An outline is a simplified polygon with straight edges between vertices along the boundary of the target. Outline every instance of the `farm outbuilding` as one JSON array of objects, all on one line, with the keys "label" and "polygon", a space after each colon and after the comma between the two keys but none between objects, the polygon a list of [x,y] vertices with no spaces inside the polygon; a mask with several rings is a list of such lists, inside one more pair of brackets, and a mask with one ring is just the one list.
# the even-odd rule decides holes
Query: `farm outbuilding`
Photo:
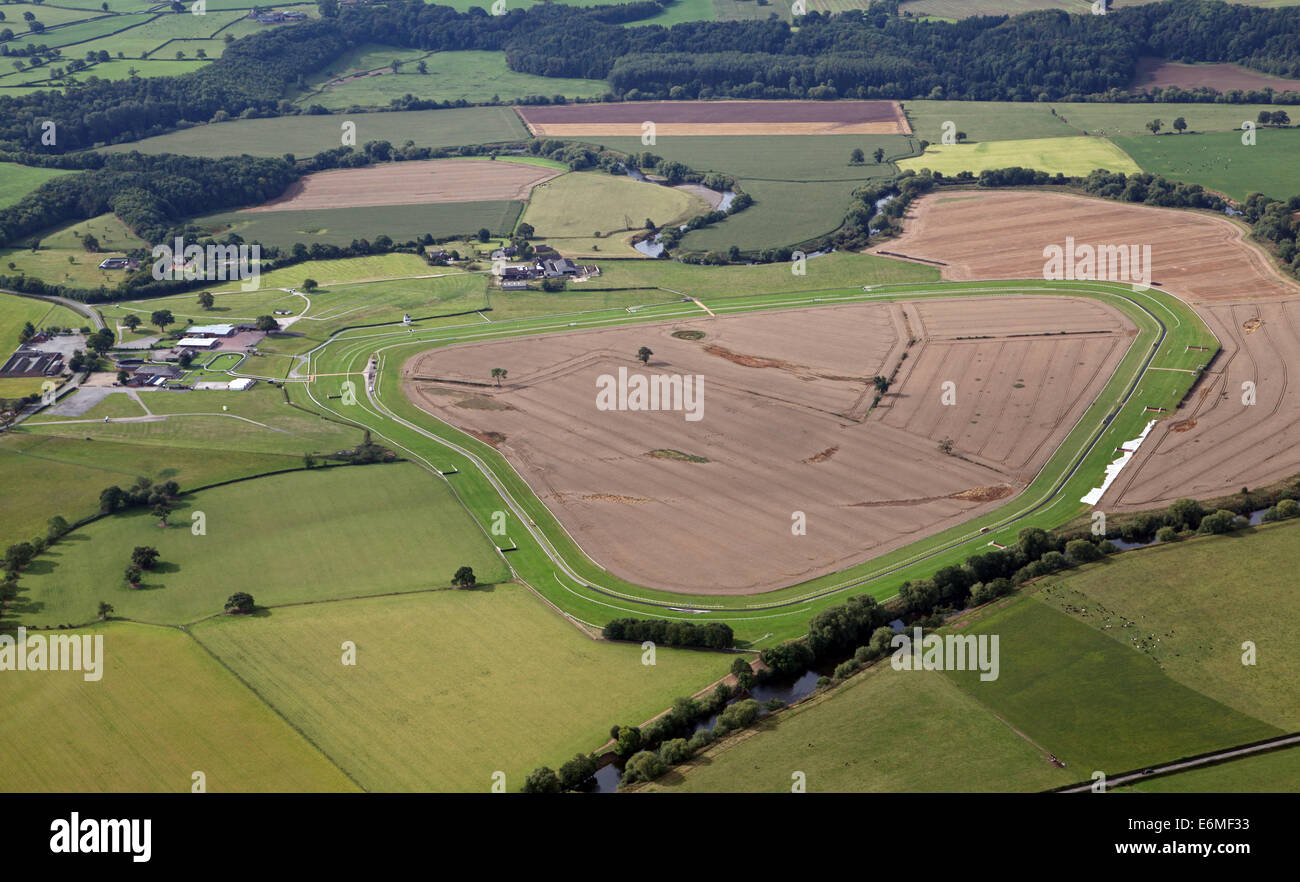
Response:
[{"label": "farm outbuilding", "polygon": [[211,350],[220,345],[220,340],[216,338],[203,338],[188,336],[178,341],[177,346],[187,348]]}]

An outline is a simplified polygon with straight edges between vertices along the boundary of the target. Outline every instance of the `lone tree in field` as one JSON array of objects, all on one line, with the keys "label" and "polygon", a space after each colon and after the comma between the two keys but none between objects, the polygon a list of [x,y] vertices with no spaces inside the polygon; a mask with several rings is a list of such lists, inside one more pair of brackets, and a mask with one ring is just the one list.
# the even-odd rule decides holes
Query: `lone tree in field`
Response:
[{"label": "lone tree in field", "polygon": [[456,571],[452,580],[453,585],[460,588],[469,588],[477,585],[475,575],[471,567],[465,566],[461,566]]},{"label": "lone tree in field", "polygon": [[938,449],[946,455],[952,455],[954,447],[954,441],[950,438],[946,437],[938,443]]},{"label": "lone tree in field", "polygon": [[501,381],[507,377],[508,370],[500,367],[491,368],[491,376],[496,382],[497,387],[501,387]]},{"label": "lone tree in field", "polygon": [[890,384],[888,378],[878,375],[873,377],[872,382],[878,393],[883,395],[887,390]]},{"label": "lone tree in field", "polygon": [[851,151],[850,164],[859,165],[865,163],[865,156],[864,151],[860,148],[855,148]]},{"label": "lone tree in field", "polygon": [[254,599],[251,594],[244,592],[237,592],[229,597],[224,606],[225,612],[229,614],[247,614],[253,612],[255,608]]},{"label": "lone tree in field", "polygon": [[1173,121],[1172,126],[1177,133],[1181,134],[1189,127],[1184,117],[1179,116]]},{"label": "lone tree in field", "polygon": [[133,549],[131,557],[132,564],[137,567],[143,570],[151,570],[155,565],[159,557],[159,553],[156,548],[145,546],[138,546]]},{"label": "lone tree in field", "polygon": [[880,164],[882,163],[885,155],[885,152],[882,147],[876,147],[872,155],[875,163]]},{"label": "lone tree in field", "polygon": [[172,311],[165,309],[156,310],[151,313],[150,323],[159,328],[160,332],[164,332],[167,326],[175,323],[175,318]]},{"label": "lone tree in field", "polygon": [[104,621],[115,612],[113,605],[105,601],[100,601],[98,604],[98,617],[99,621]]},{"label": "lone tree in field", "polygon": [[168,526],[168,518],[173,509],[167,501],[161,500],[153,507],[152,514],[159,519],[159,526],[165,527]]},{"label": "lone tree in field", "polygon": [[317,281],[311,278],[307,278],[303,281],[302,286],[303,290],[309,293],[315,292],[319,286]]},{"label": "lone tree in field", "polygon": [[139,588],[141,581],[143,572],[142,568],[133,564],[125,568],[124,575],[124,579],[131,588]]},{"label": "lone tree in field", "polygon": [[198,304],[205,310],[209,310],[213,308],[215,300],[213,296],[210,292],[204,291],[199,294],[197,298]]},{"label": "lone tree in field", "polygon": [[141,320],[136,314],[129,314],[122,319],[122,325],[130,331],[134,332],[141,324]]},{"label": "lone tree in field", "polygon": [[1146,126],[1153,134],[1158,134],[1163,125],[1163,121],[1157,118],[1147,123]]},{"label": "lone tree in field", "polygon": [[637,358],[643,362],[643,363],[648,365],[648,360],[654,353],[647,346],[641,346],[637,353]]}]

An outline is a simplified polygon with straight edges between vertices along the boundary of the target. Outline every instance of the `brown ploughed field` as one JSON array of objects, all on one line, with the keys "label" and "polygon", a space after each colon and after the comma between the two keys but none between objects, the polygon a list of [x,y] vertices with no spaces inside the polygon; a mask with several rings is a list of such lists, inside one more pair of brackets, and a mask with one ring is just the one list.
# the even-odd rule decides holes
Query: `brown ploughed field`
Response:
[{"label": "brown ploughed field", "polygon": [[653,121],[656,135],[798,135],[823,134],[911,134],[910,126],[897,102],[891,101],[661,101],[516,107],[516,111],[525,125],[537,137],[640,136],[644,122]]},{"label": "brown ploughed field", "polygon": [[[1223,352],[1198,384],[1184,408],[1158,426],[1101,501],[1116,510],[1137,510],[1163,506],[1180,497],[1214,497],[1238,491],[1242,486],[1257,488],[1300,472],[1300,312],[1300,298],[1283,302],[1220,304],[1197,309],[1223,345]],[[1247,381],[1255,384],[1255,405],[1243,404],[1243,386]]]},{"label": "brown ploughed field", "polygon": [[[1152,208],[1048,192],[998,191],[924,197],[908,212],[904,235],[873,250],[944,262],[943,276],[956,280],[1042,276],[1043,244],[1063,244],[1067,234],[1089,244],[1152,244],[1153,279],[1164,290],[1191,303],[1218,338],[1223,349],[1184,406],[1159,423],[1098,504],[1105,510],[1135,510],[1162,507],[1181,497],[1213,497],[1267,484],[1300,472],[1300,445],[1295,444],[1300,410],[1300,357],[1300,287],[1278,274],[1268,258],[1243,238],[1243,230],[1227,219],[1204,213]],[[1255,383],[1256,404],[1242,404],[1243,382]]]},{"label": "brown ploughed field", "polygon": [[246,211],[250,212],[507,200],[527,200],[534,186],[561,174],[562,170],[515,162],[459,159],[411,161],[364,168],[332,170],[308,175],[296,182],[281,196]]},{"label": "brown ploughed field", "polygon": [[[1064,297],[986,297],[833,306],[605,329],[451,346],[415,355],[403,368],[405,392],[427,412],[497,447],[592,559],[623,579],[671,591],[712,594],[755,594],[839,570],[976,516],[1023,489],[1109,379],[1135,331],[1121,313],[1093,301]],[[680,410],[638,411],[597,409],[597,376],[628,374],[702,376],[702,419],[690,422]],[[873,410],[875,375],[895,377],[888,393]],[[956,382],[956,404],[941,404],[941,383]],[[807,535],[792,534],[794,512],[806,514]],[[500,389],[489,378],[494,366],[510,372]],[[671,335],[684,330],[703,331],[703,340],[684,340]],[[634,358],[641,345],[654,350],[648,366]],[[938,449],[945,437],[954,441],[951,455]]]},{"label": "brown ploughed field", "polygon": [[1068,235],[1079,245],[1151,245],[1151,278],[1154,284],[1190,302],[1218,302],[1295,297],[1300,289],[1282,277],[1265,254],[1246,240],[1246,229],[1227,218],[1200,212],[1155,208],[1067,194],[1021,190],[1002,190],[926,195],[909,207],[902,236],[869,250],[945,263],[943,277],[953,280],[1043,278],[1045,245],[1065,246]]},{"label": "brown ploughed field", "polygon": [[1176,87],[1186,89],[1206,87],[1225,92],[1236,89],[1245,91],[1271,88],[1277,91],[1300,91],[1300,80],[1273,75],[1231,63],[1204,63],[1188,64],[1168,61],[1154,56],[1139,59],[1131,85],[1133,89],[1147,89]]}]

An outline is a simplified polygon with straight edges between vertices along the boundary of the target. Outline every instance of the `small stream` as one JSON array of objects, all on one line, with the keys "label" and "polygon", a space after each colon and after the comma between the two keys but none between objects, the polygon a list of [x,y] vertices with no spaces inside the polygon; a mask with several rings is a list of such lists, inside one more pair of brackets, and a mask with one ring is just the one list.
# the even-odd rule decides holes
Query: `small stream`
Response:
[{"label": "small stream", "polygon": [[[749,695],[732,699],[728,704],[748,698],[758,701],[760,705],[775,698],[789,705],[809,696],[815,691],[817,680],[826,672],[809,668],[797,676],[774,678],[770,681],[755,684]],[[586,792],[609,793],[617,792],[622,772],[622,761],[609,764],[599,769],[594,777],[596,785]],[[695,722],[691,733],[713,728],[719,715],[715,714]],[[770,712],[760,708],[760,717],[765,716]]]},{"label": "small stream", "polygon": [[[1132,542],[1126,541],[1120,538],[1113,538],[1108,540],[1122,551],[1126,551],[1158,544],[1161,540],[1155,539],[1143,542]],[[1258,526],[1263,522],[1262,518],[1267,509],[1266,507],[1250,511],[1248,518],[1248,526]]]}]

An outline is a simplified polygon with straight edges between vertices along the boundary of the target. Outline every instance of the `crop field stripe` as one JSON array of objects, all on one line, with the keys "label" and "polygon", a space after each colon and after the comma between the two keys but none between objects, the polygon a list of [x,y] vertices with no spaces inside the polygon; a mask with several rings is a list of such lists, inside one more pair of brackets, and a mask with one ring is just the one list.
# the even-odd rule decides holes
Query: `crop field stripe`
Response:
[{"label": "crop field stripe", "polygon": [[[527,532],[535,547],[529,549],[527,541],[512,553],[512,564],[522,579],[533,565],[551,570],[550,578],[543,578],[541,584],[549,585],[551,579],[558,579],[556,539],[568,539],[570,548],[579,554],[572,566],[566,561],[560,568],[580,589],[558,583],[578,606],[566,606],[566,611],[576,616],[593,614],[602,608],[644,613],[647,606],[663,618],[679,618],[690,614],[674,615],[673,607],[710,610],[733,625],[750,619],[784,617],[811,612],[813,603],[885,576],[902,572],[904,568],[960,548],[975,538],[996,538],[999,534],[977,532],[981,523],[1002,520],[1001,526],[1028,518],[1033,526],[1042,522],[1041,515],[1056,508],[1063,500],[1051,493],[1067,486],[1092,455],[1098,467],[1101,463],[1098,444],[1107,433],[1120,431],[1127,438],[1134,434],[1132,427],[1144,415],[1130,414],[1126,424],[1114,419],[1084,440],[1076,437],[1082,426],[1078,425],[1029,489],[1039,495],[1026,509],[1008,516],[1002,508],[978,520],[914,544],[910,556],[894,553],[843,571],[837,584],[826,578],[811,581],[800,596],[790,597],[795,587],[771,593],[771,603],[738,607],[728,603],[718,603],[719,598],[673,594],[621,583],[616,587],[596,588],[591,582],[608,582],[611,577],[585,556],[569,534],[550,517],[549,510],[535,501],[530,489],[504,461],[490,468],[491,478],[480,472],[488,486],[475,488],[467,498],[458,492],[476,518],[475,506],[481,504],[499,509],[500,487],[510,488],[523,499],[521,503],[512,494],[509,509],[546,525]],[[678,303],[649,308],[633,316],[620,309],[608,317],[585,317],[573,322],[555,323],[553,317],[496,322],[491,330],[481,325],[462,325],[420,332],[418,337],[382,332],[359,336],[339,335],[310,353],[314,364],[328,354],[332,365],[350,368],[352,363],[369,357],[369,353],[379,351],[385,360],[390,349],[406,349],[474,339],[491,338],[658,320],[699,314],[692,309],[683,310]],[[1129,291],[1096,284],[1086,286],[1018,281],[1009,283],[961,283],[925,288],[914,286],[882,286],[867,294],[846,294],[830,297],[808,297],[800,293],[784,295],[757,295],[753,298],[737,298],[745,302],[717,305],[717,310],[726,312],[807,305],[825,302],[848,302],[924,297],[949,297],[975,293],[1064,293],[1116,297],[1128,304],[1129,312],[1148,317],[1148,331],[1136,341],[1144,343],[1155,337],[1162,342],[1170,338],[1166,325],[1135,300]],[[363,407],[371,417],[384,418],[375,408],[382,409],[399,421],[395,430],[389,429],[385,439],[409,451],[411,443],[421,446],[432,440],[446,451],[443,462],[463,456],[474,469],[486,467],[485,461],[476,454],[465,455],[460,444],[416,426],[387,406],[372,399],[377,408]],[[1139,353],[1136,343],[1101,397],[1091,406],[1081,423],[1108,409],[1122,413],[1124,408],[1114,404],[1121,395],[1131,399],[1135,385],[1153,359],[1152,353]],[[480,445],[434,419],[437,428],[477,450]],[[377,398],[385,397],[393,384],[392,375],[381,370]],[[1046,491],[1033,491],[1049,467],[1056,473]],[[1182,326],[1176,312],[1149,293],[1141,297],[1155,302]],[[400,394],[394,403],[411,410],[416,419],[429,419],[427,414],[402,401]],[[307,393],[319,407],[342,417],[339,412],[321,403],[310,388]],[[1216,342],[1203,325],[1196,338],[1207,343]],[[579,593],[601,591],[615,604]],[[500,454],[484,450],[495,463]],[[1070,509],[1076,509],[1082,504],[1065,500]],[[464,327],[475,327],[475,333],[460,333]],[[776,615],[759,615],[774,610],[786,610]],[[573,570],[573,566],[593,574],[587,576]],[[539,584],[535,575],[526,577],[534,584]],[[1132,378],[1119,383],[1121,373]],[[636,603],[633,609],[619,604]],[[1158,346],[1151,349],[1156,354],[1162,352]],[[1118,382],[1124,392],[1114,389]],[[387,345],[375,346],[382,341],[389,341]],[[1188,329],[1182,329],[1181,342]],[[382,434],[373,424],[371,429]]]}]

